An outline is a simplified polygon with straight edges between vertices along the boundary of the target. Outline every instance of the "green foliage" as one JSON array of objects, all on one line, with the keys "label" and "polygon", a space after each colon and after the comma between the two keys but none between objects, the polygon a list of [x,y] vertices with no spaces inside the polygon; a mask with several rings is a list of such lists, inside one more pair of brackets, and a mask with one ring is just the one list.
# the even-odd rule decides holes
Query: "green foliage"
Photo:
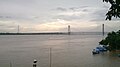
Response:
[{"label": "green foliage", "polygon": [[[108,33],[108,36],[106,38],[99,42],[100,44],[105,45],[109,45],[109,48],[108,46],[109,50],[120,50],[120,30],[116,32],[113,32],[115,31]],[[106,2],[111,4],[111,5],[107,13],[106,14],[106,20],[111,20],[112,18],[113,17],[120,18],[120,0],[103,0],[103,2]]]},{"label": "green foliage", "polygon": [[116,32],[113,31],[113,32],[108,33],[108,36],[106,38],[99,42],[99,44],[105,45],[109,45],[108,49],[109,47],[109,50],[120,50],[120,30]]},{"label": "green foliage", "polygon": [[120,18],[120,0],[103,0],[103,2],[106,2],[111,4],[111,5],[108,12],[107,11],[106,17],[106,21],[107,19],[111,20],[112,18],[113,17]]}]

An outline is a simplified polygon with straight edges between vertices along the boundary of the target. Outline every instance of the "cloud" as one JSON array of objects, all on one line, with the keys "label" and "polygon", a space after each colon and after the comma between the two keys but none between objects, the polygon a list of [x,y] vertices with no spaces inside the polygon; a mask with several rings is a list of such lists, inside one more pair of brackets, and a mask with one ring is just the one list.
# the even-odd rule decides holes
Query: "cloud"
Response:
[{"label": "cloud", "polygon": [[67,11],[67,9],[62,7],[57,7],[56,10],[61,11]]},{"label": "cloud", "polygon": [[0,16],[0,19],[2,19],[13,18],[11,16]]},{"label": "cloud", "polygon": [[[108,6],[106,5],[101,4],[100,1],[96,0],[92,1],[84,0],[49,0],[0,0],[0,29],[3,31],[9,31],[16,32],[16,29],[19,24],[21,28],[21,32],[33,32],[50,31],[66,31],[67,25],[71,25],[73,30],[77,31],[82,30],[84,30],[83,31],[89,28],[95,28],[99,23],[105,22],[104,19],[105,19],[105,15],[108,9]],[[98,6],[95,6],[96,5]]]},{"label": "cloud", "polygon": [[63,11],[80,11],[81,10],[86,11],[88,7],[89,9],[89,6],[88,6],[82,6],[78,7],[71,7],[67,8],[63,7],[58,7],[54,9],[56,10],[60,11],[58,10]]},{"label": "cloud", "polygon": [[70,16],[60,15],[53,18],[54,19],[60,19],[64,20],[69,21],[79,20],[83,18],[82,17],[74,16],[75,15]]},{"label": "cloud", "polygon": [[[65,9],[68,11],[59,12],[55,14],[54,19],[61,19],[69,21],[78,20],[86,21],[86,18],[88,21],[94,18],[94,14],[93,13],[97,10],[99,9],[93,7],[83,6],[84,7],[80,6],[82,7],[72,7]],[[93,16],[92,17],[92,15],[93,15]]]},{"label": "cloud", "polygon": [[71,7],[68,9],[74,11],[85,10],[83,9],[87,10],[85,9],[90,7],[88,6],[82,6],[78,7]]},{"label": "cloud", "polygon": [[29,17],[25,16],[21,16],[9,15],[2,15],[4,14],[0,15],[0,20],[5,21],[9,21],[7,20],[12,21],[10,20],[20,21],[24,20],[25,21],[33,21],[31,20],[36,19],[30,16]]},{"label": "cloud", "polygon": [[92,13],[94,17],[94,18],[90,20],[92,21],[101,21],[105,20],[105,15],[108,10],[107,11],[107,6],[102,6],[104,7],[101,7]]},{"label": "cloud", "polygon": [[[101,22],[99,21],[104,22],[105,21],[106,15],[107,12],[109,7],[105,5],[103,5],[103,6],[96,10],[92,13],[90,14],[94,17],[89,21],[96,22]],[[119,20],[118,18],[113,18],[112,21]]]},{"label": "cloud", "polygon": [[71,27],[72,32],[81,31],[88,31],[89,28],[89,32],[91,28],[92,29],[96,27],[98,25],[95,23],[83,22],[85,23],[81,22],[81,23],[77,21],[68,21],[60,19],[57,19],[56,21],[45,23],[36,25],[35,28],[36,30],[49,32],[54,31],[62,31],[67,32],[67,26],[70,25]]}]

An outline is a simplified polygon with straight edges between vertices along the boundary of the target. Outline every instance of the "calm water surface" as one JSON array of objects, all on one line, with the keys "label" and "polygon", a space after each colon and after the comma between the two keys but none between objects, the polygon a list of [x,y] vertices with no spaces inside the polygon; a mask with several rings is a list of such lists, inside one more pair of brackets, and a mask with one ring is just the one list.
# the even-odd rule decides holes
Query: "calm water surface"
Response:
[{"label": "calm water surface", "polygon": [[98,42],[103,38],[101,35],[4,35],[0,35],[0,67],[10,67],[10,62],[12,65],[12,67],[32,67],[33,60],[36,59],[38,60],[37,67],[49,67],[49,51],[51,47],[52,49],[52,67],[119,67],[120,65],[120,58],[118,58],[115,54],[107,52],[106,53],[102,53],[98,55],[92,55],[91,50],[97,46],[98,46]]}]

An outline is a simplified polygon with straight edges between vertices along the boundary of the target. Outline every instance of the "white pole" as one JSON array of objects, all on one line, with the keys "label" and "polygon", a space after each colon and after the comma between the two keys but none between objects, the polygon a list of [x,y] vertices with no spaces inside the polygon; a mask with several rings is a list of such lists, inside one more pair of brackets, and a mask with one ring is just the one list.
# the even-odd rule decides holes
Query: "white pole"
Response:
[{"label": "white pole", "polygon": [[50,57],[49,55],[50,63],[50,67],[52,67],[52,52],[51,51],[52,49],[50,47]]},{"label": "white pole", "polygon": [[10,67],[12,67],[12,64],[10,60]]}]

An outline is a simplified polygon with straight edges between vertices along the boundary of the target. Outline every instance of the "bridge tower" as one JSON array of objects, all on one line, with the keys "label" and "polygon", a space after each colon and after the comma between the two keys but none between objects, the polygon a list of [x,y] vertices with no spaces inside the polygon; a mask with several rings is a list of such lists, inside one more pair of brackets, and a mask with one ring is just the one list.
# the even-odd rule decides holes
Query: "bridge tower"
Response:
[{"label": "bridge tower", "polygon": [[68,25],[68,32],[69,36],[71,32],[70,28],[70,25]]},{"label": "bridge tower", "polygon": [[102,34],[104,37],[104,24],[102,24]]}]

